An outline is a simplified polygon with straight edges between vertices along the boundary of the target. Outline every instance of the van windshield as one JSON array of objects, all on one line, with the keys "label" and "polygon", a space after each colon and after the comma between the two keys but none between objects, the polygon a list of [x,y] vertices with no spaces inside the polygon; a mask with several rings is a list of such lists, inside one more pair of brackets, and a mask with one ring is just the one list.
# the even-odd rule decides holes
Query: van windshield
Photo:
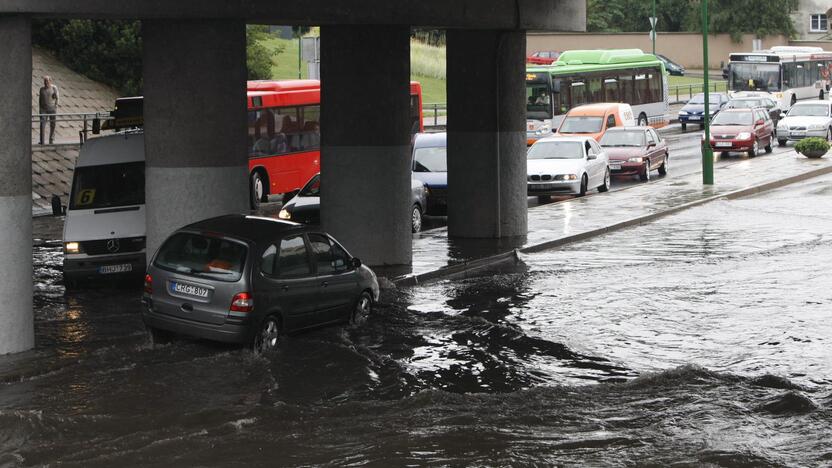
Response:
[{"label": "van windshield", "polygon": [[447,172],[447,151],[446,147],[423,147],[415,149],[414,160],[414,172]]},{"label": "van windshield", "polygon": [[248,248],[242,244],[225,239],[193,233],[180,232],[167,239],[160,249],[153,264],[162,269],[183,274],[214,279],[229,282],[236,282],[241,278]]},{"label": "van windshield", "polygon": [[83,166],[75,168],[69,210],[97,209],[145,204],[145,162],[131,162],[96,166]]},{"label": "van windshield", "polygon": [[564,120],[560,129],[559,130],[560,133],[597,133],[601,131],[603,123],[603,117],[581,116],[567,116]]}]

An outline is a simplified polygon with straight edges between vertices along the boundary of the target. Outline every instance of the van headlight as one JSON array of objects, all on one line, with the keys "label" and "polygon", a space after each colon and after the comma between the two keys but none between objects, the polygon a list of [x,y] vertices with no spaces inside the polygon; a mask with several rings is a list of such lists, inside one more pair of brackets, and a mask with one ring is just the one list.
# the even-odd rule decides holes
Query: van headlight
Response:
[{"label": "van headlight", "polygon": [[281,219],[286,220],[290,220],[291,218],[291,213],[285,209],[281,209],[281,210],[278,215],[278,218]]},{"label": "van headlight", "polygon": [[78,242],[68,242],[64,243],[64,252],[67,254],[76,254],[81,253],[80,243]]}]

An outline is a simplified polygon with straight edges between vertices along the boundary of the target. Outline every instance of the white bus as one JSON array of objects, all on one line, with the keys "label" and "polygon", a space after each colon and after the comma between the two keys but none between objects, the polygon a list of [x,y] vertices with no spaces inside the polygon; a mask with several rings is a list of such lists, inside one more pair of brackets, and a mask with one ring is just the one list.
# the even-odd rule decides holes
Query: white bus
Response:
[{"label": "white bus", "polygon": [[830,71],[832,71],[832,54],[818,47],[805,47],[777,46],[770,49],[746,53],[731,53],[728,68],[728,88],[731,93],[754,91],[770,93],[783,109],[787,109],[799,99],[824,99],[830,88]]}]

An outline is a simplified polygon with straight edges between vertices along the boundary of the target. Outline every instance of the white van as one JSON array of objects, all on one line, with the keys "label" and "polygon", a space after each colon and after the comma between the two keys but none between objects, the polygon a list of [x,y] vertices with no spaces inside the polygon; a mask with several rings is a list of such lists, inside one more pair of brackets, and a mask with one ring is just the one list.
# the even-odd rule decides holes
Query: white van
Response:
[{"label": "white van", "polygon": [[90,139],[81,147],[75,168],[63,232],[64,246],[64,277],[66,285],[71,286],[81,280],[102,276],[121,275],[143,275],[145,271],[145,174],[144,135],[139,131],[111,135]]}]

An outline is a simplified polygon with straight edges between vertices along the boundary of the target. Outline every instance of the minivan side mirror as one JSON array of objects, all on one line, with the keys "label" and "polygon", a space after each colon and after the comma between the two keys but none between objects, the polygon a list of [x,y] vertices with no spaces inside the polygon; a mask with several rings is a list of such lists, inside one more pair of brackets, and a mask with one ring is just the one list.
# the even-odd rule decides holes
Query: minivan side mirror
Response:
[{"label": "minivan side mirror", "polygon": [[356,257],[353,257],[350,262],[352,268],[356,269],[362,266],[362,263],[360,259]]}]

